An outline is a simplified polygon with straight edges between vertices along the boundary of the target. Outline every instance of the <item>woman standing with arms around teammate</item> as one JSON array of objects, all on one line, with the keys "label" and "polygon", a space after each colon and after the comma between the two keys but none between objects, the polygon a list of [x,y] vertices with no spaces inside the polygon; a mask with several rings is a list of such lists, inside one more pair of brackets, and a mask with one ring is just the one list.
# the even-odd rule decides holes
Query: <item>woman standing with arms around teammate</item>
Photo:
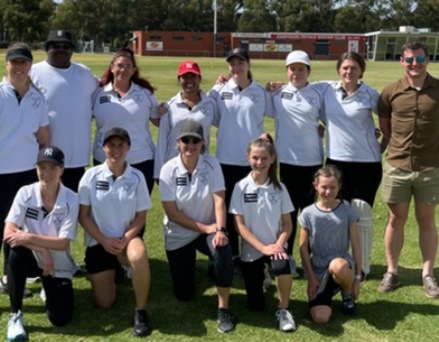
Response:
[{"label": "woman standing with arms around teammate", "polygon": [[293,277],[297,277],[296,264],[293,258],[293,248],[297,230],[297,213],[315,201],[315,190],[313,186],[313,177],[316,171],[323,165],[323,153],[322,140],[318,131],[319,123],[323,108],[323,97],[316,85],[308,83],[311,67],[309,56],[304,51],[296,50],[288,54],[285,65],[287,70],[288,83],[273,93],[273,115],[275,120],[276,138],[275,142],[278,155],[281,181],[285,184],[295,209],[291,214],[292,226],[292,232],[288,241],[288,253],[291,257],[291,268]]},{"label": "woman standing with arms around teammate", "polygon": [[160,174],[161,167],[169,160],[177,156],[179,152],[176,143],[180,128],[183,122],[188,119],[194,120],[198,122],[202,125],[205,136],[203,138],[206,144],[205,152],[209,153],[210,135],[210,129],[214,122],[216,115],[216,103],[212,98],[207,96],[200,88],[202,79],[200,67],[195,61],[188,60],[181,63],[178,70],[178,79],[181,89],[177,94],[166,103],[167,112],[161,117],[155,164],[155,171],[154,178],[158,179]]},{"label": "woman standing with arms around teammate", "polygon": [[79,184],[79,221],[85,230],[85,238],[86,250],[85,263],[92,286],[96,306],[105,309],[110,308],[116,299],[115,270],[120,264],[132,267],[132,282],[136,303],[134,315],[133,336],[147,336],[151,331],[148,322],[146,308],[150,283],[150,270],[147,250],[139,233],[146,221],[147,211],[152,206],[144,177],[140,171],[130,166],[126,161],[126,157],[129,151],[131,143],[130,137],[127,131],[119,127],[115,127],[106,132],[103,139],[103,147],[106,158],[104,163],[87,170]]},{"label": "woman standing with arms around teammate", "polygon": [[[353,315],[357,309],[355,301],[358,297],[360,289],[359,284],[361,277],[361,255],[356,213],[347,204],[338,198],[342,184],[341,173],[336,167],[330,165],[316,171],[314,185],[318,194],[318,199],[316,203],[305,208],[299,217],[299,221],[302,227],[300,234],[300,253],[308,280],[308,286],[307,290],[311,317],[315,323],[322,324],[328,323],[332,313],[332,298],[340,289],[342,293],[342,311],[348,315]],[[351,246],[353,257],[348,253]]]},{"label": "woman standing with arms around teammate", "polygon": [[277,180],[277,158],[272,139],[269,135],[267,140],[259,138],[249,144],[247,155],[252,171],[243,179],[236,184],[233,193],[229,212],[234,215],[236,227],[242,241],[241,264],[247,296],[247,301],[249,309],[259,311],[265,309],[265,300],[263,291],[264,271],[264,263],[269,264],[275,275],[279,300],[278,309],[276,315],[279,322],[279,330],[284,331],[293,331],[297,328],[289,309],[289,301],[292,284],[290,265],[290,259],[286,251],[286,246],[292,228],[290,214],[294,209],[287,191],[284,185]]},{"label": "woman standing with arms around teammate", "polygon": [[[216,124],[217,128],[217,145],[216,156],[220,163],[225,178],[226,194],[226,206],[229,206],[232,192],[236,183],[247,175],[251,171],[246,158],[246,152],[249,142],[261,136],[264,132],[264,116],[270,112],[271,101],[270,96],[266,90],[254,81],[250,69],[250,60],[247,50],[240,48],[231,50],[227,59],[230,77],[227,83],[215,85],[208,94],[216,100],[219,114]],[[226,226],[229,235],[235,266],[239,266],[239,253],[238,236],[235,229],[233,215],[228,214]]]},{"label": "woman standing with arms around teammate", "polygon": [[133,52],[130,48],[122,48],[114,54],[113,59],[101,78],[100,83],[101,88],[96,94],[93,107],[93,113],[96,123],[96,133],[93,148],[93,156],[96,164],[102,164],[106,158],[102,148],[105,132],[114,127],[121,127],[128,131],[131,139],[131,146],[126,160],[129,164],[143,173],[150,195],[152,191],[154,183],[153,179],[155,146],[149,128],[149,122],[152,122],[155,126],[159,125],[160,119],[157,100],[154,94],[155,89],[146,79],[141,77]]},{"label": "woman standing with arms around teammate", "polygon": [[217,289],[218,305],[218,331],[222,333],[230,332],[235,326],[234,319],[229,309],[229,297],[233,274],[233,265],[230,245],[225,227],[226,209],[224,199],[224,180],[219,163],[214,157],[202,153],[205,146],[203,126],[196,121],[188,119],[182,123],[177,140],[180,154],[166,163],[162,168],[160,174],[160,193],[162,204],[166,214],[164,221],[165,247],[172,279],[174,294],[178,300],[185,301],[191,300],[195,293],[195,262],[197,250],[208,256],[211,261],[211,273]]},{"label": "woman standing with arms around teammate", "polygon": [[45,304],[48,318],[54,326],[63,326],[69,323],[73,315],[74,303],[74,296],[72,284],[72,279],[77,267],[70,254],[69,242],[75,240],[77,231],[78,203],[78,195],[61,183],[61,177],[64,170],[64,153],[58,148],[54,146],[43,147],[39,152],[36,167],[38,182],[24,186],[18,191],[6,220],[5,226],[4,239],[11,247],[8,265],[9,294],[12,312],[8,325],[7,336],[8,340],[27,340],[27,334],[24,328],[22,309],[26,277],[40,276],[46,296]]},{"label": "woman standing with arms around teammate", "polygon": [[[35,88],[28,75],[32,64],[33,57],[29,45],[18,43],[11,46],[6,53],[6,78],[0,85],[0,187],[1,191],[0,212],[0,232],[3,237],[4,221],[8,213],[16,193],[22,186],[27,185],[36,181],[35,164],[40,146],[45,146],[50,143],[48,111],[45,99],[39,90]],[[9,247],[7,242],[4,246],[4,261],[3,274],[6,274],[6,268],[9,252]],[[0,280],[2,291],[8,292],[7,280],[5,276]]]},{"label": "woman standing with arms around teammate", "polygon": [[335,165],[342,172],[344,181],[341,190],[342,199],[348,200],[359,215],[360,240],[362,244],[363,266],[363,272],[367,275],[370,271],[370,258],[373,235],[373,219],[372,210],[377,190],[381,181],[382,171],[380,144],[377,139],[377,134],[372,112],[376,113],[379,93],[361,81],[367,66],[362,56],[355,52],[346,52],[340,56],[337,62],[337,70],[341,80],[337,82],[331,82],[324,95],[324,102],[325,106],[324,119],[326,126],[326,164]]}]

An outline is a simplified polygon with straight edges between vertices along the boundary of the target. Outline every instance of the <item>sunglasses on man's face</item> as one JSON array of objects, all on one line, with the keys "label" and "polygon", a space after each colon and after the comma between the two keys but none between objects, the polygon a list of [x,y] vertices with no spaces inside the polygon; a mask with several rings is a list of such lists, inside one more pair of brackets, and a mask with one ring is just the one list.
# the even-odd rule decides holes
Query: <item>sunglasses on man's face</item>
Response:
[{"label": "sunglasses on man's face", "polygon": [[183,137],[179,139],[185,144],[190,144],[188,143],[197,144],[201,142],[201,139],[197,137]]},{"label": "sunglasses on man's face", "polygon": [[53,49],[59,50],[58,49],[70,50],[72,47],[70,44],[66,43],[53,43],[49,46]]},{"label": "sunglasses on man's face", "polygon": [[426,56],[418,56],[414,57],[405,57],[403,58],[405,62],[409,64],[413,64],[413,63],[415,59],[417,63],[424,63],[426,60]]}]

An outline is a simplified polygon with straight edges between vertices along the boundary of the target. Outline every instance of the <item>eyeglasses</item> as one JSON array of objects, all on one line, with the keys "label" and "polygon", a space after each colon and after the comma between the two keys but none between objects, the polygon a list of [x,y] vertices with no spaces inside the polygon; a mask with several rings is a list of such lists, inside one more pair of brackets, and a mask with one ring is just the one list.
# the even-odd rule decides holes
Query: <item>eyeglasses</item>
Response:
[{"label": "eyeglasses", "polygon": [[73,47],[70,44],[66,43],[53,43],[50,45],[52,49],[56,49],[56,50],[60,49],[69,50]]},{"label": "eyeglasses", "polygon": [[118,64],[114,64],[118,69],[123,70],[121,69],[125,69],[129,70],[133,68],[133,64],[128,64],[120,63],[116,63]]},{"label": "eyeglasses", "polygon": [[186,136],[179,139],[185,144],[190,144],[188,143],[197,144],[201,142],[201,139],[197,137],[188,137]]},{"label": "eyeglasses", "polygon": [[426,56],[419,56],[413,57],[414,56],[410,57],[405,57],[403,58],[406,63],[411,64],[416,60],[417,63],[424,63],[426,59]]}]

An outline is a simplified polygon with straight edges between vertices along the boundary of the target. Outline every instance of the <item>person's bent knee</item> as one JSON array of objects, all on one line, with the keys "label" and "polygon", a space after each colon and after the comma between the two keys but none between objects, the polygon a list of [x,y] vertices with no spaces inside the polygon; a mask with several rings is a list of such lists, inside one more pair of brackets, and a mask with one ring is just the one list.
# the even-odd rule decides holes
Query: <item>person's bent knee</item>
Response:
[{"label": "person's bent knee", "polygon": [[110,309],[113,305],[115,301],[115,298],[95,298],[95,306],[101,309]]},{"label": "person's bent knee", "polygon": [[275,276],[288,275],[292,274],[291,273],[291,271],[289,259],[283,259],[279,260],[272,260],[270,264],[271,267]]},{"label": "person's bent knee", "polygon": [[61,327],[65,326],[70,323],[71,319],[72,321],[73,313],[69,314],[64,313],[63,315],[56,315],[48,311],[47,314],[47,316],[52,325],[59,327]]},{"label": "person's bent knee", "polygon": [[312,320],[316,323],[318,324],[322,324],[323,325],[328,323],[330,319],[332,311],[330,307],[324,306],[319,306],[317,307],[313,307],[310,312]]},{"label": "person's bent knee", "polygon": [[330,273],[334,275],[338,275],[339,274],[346,269],[349,269],[349,264],[347,260],[340,258],[334,258],[330,263],[328,268]]}]

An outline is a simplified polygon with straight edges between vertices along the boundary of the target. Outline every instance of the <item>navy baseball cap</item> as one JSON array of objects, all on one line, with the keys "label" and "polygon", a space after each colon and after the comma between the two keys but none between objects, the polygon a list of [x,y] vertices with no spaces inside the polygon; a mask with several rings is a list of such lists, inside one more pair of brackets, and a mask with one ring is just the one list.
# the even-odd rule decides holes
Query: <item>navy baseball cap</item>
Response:
[{"label": "navy baseball cap", "polygon": [[228,56],[226,60],[228,62],[231,58],[236,57],[237,57],[242,60],[244,60],[248,62],[250,61],[249,55],[246,49],[240,48],[236,48],[230,51],[229,50]]},{"label": "navy baseball cap", "polygon": [[7,51],[6,56],[6,61],[10,61],[16,59],[24,59],[32,63],[33,57],[32,53],[29,47],[23,44],[19,45],[10,47]]},{"label": "navy baseball cap", "polygon": [[57,147],[52,145],[53,146],[49,146],[41,148],[38,154],[37,161],[36,165],[37,164],[41,162],[51,162],[59,166],[64,166],[65,157],[63,151]]},{"label": "navy baseball cap", "polygon": [[125,129],[119,127],[115,127],[113,128],[112,128],[106,132],[104,138],[103,145],[105,145],[108,140],[113,137],[118,137],[124,140],[130,145],[131,145],[131,142],[130,137],[128,133]]},{"label": "navy baseball cap", "polygon": [[75,41],[73,35],[70,31],[62,30],[50,30],[48,37],[45,43],[44,44],[46,51],[48,50],[50,44],[53,43],[66,43],[70,45],[74,50],[76,47]]}]

